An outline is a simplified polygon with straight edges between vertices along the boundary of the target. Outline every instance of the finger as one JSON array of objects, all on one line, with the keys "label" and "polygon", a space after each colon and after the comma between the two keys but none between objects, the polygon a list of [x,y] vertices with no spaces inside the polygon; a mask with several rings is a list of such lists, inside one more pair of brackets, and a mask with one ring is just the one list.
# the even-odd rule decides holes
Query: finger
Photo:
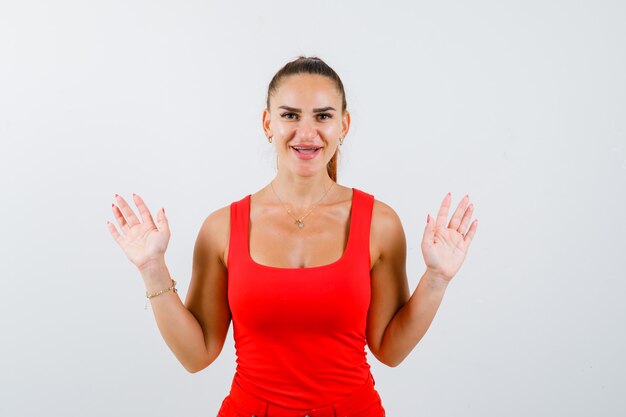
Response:
[{"label": "finger", "polygon": [[478,220],[476,218],[472,223],[470,227],[470,228],[465,236],[464,241],[467,248],[471,242],[472,241],[477,229],[478,224]]},{"label": "finger", "polygon": [[[424,244],[432,244],[434,237],[434,228],[433,224],[434,222],[434,218],[428,214],[427,215],[427,220],[423,234],[422,242],[422,246]],[[430,220],[428,221],[429,216]]]},{"label": "finger", "polygon": [[118,224],[121,229],[125,234],[129,227],[122,213],[119,208],[114,204],[112,204],[112,209],[114,217]]},{"label": "finger", "polygon": [[116,242],[120,245],[122,245],[124,237],[118,232],[116,227],[115,226],[112,222],[107,221],[107,226],[110,233],[113,237]]},{"label": "finger", "polygon": [[467,208],[464,215],[460,225],[459,225],[457,229],[460,233],[465,235],[467,232],[468,225],[470,221],[471,217],[473,213],[473,208],[474,208],[473,204],[470,204]]},{"label": "finger", "polygon": [[134,199],[135,203],[137,206],[143,222],[146,223],[150,222],[153,226],[155,223],[149,210],[143,199],[138,195],[137,194],[133,194]]},{"label": "finger", "polygon": [[462,221],[464,215],[467,211],[467,205],[469,201],[469,196],[466,194],[460,202],[455,211],[451,219],[448,227],[453,230],[457,230]]},{"label": "finger", "polygon": [[158,228],[160,231],[164,231],[168,235],[170,234],[169,225],[169,223],[165,215],[164,208],[161,208],[157,213],[157,218]]},{"label": "finger", "polygon": [[443,200],[437,215],[435,226],[440,228],[444,228],[446,223],[449,208],[450,206],[451,194],[449,191],[446,195]]},{"label": "finger", "polygon": [[128,226],[131,227],[140,223],[139,219],[137,218],[132,209],[123,198],[121,195],[116,194],[116,199],[118,203],[119,207],[123,214],[126,219]]}]

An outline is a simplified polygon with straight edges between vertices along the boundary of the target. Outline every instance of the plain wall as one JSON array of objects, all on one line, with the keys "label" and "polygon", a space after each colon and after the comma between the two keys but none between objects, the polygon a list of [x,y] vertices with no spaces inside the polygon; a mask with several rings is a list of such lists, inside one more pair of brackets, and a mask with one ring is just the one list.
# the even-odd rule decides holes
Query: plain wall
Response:
[{"label": "plain wall", "polygon": [[107,231],[114,194],[143,196],[153,214],[165,206],[172,233],[165,259],[184,301],[191,276],[192,251],[201,223],[211,212],[267,185],[275,174],[275,156],[262,131],[261,118],[268,83],[278,68],[300,55],[318,55],[339,73],[345,85],[352,126],[342,148],[338,182],[370,193],[398,212],[407,237],[407,271],[412,292],[425,269],[420,244],[427,214],[435,215],[446,192],[452,192],[452,207],[468,192],[480,225],[464,264],[449,286],[431,328],[405,361],[391,369],[367,354],[388,416],[619,416],[626,411],[625,319],[626,91],[626,5],[618,1],[335,2],[93,1],[0,1],[0,73],[1,295],[0,414],[4,416],[214,416],[229,388],[235,368],[232,326],[222,354],[208,369],[192,375],[185,371],[161,338],[151,309],[144,310],[145,288],[140,275]]}]

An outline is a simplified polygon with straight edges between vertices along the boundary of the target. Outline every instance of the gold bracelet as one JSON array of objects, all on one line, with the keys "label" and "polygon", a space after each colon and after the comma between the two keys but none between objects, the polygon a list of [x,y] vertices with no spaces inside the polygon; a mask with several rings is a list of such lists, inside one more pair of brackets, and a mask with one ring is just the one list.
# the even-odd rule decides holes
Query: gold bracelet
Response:
[{"label": "gold bracelet", "polygon": [[172,281],[173,283],[171,287],[152,293],[151,294],[146,291],[146,298],[147,296],[146,304],[143,309],[147,309],[148,300],[154,297],[164,293],[172,290],[176,293],[177,293],[177,289],[175,288],[176,284],[176,282],[173,278]]}]

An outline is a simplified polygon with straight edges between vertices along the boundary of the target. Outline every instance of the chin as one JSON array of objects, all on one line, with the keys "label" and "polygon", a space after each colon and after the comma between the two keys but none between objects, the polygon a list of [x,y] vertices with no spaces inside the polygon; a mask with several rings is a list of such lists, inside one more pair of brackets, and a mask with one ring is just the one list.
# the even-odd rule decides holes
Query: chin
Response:
[{"label": "chin", "polygon": [[304,177],[311,177],[316,176],[320,172],[326,169],[325,165],[324,167],[317,167],[317,169],[313,167],[304,168],[300,167],[294,167],[292,170],[295,174]]}]

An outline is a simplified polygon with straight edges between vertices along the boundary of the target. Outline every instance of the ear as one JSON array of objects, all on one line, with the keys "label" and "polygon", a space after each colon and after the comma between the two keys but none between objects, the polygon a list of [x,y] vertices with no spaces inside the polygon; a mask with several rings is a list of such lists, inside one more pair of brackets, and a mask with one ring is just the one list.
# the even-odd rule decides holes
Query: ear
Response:
[{"label": "ear", "polygon": [[271,116],[268,109],[266,107],[263,111],[262,116],[262,124],[266,137],[272,136],[270,124],[271,118]]},{"label": "ear", "polygon": [[349,130],[350,126],[350,122],[351,120],[349,111],[346,110],[343,115],[342,118],[342,126],[341,137],[345,138]]}]

